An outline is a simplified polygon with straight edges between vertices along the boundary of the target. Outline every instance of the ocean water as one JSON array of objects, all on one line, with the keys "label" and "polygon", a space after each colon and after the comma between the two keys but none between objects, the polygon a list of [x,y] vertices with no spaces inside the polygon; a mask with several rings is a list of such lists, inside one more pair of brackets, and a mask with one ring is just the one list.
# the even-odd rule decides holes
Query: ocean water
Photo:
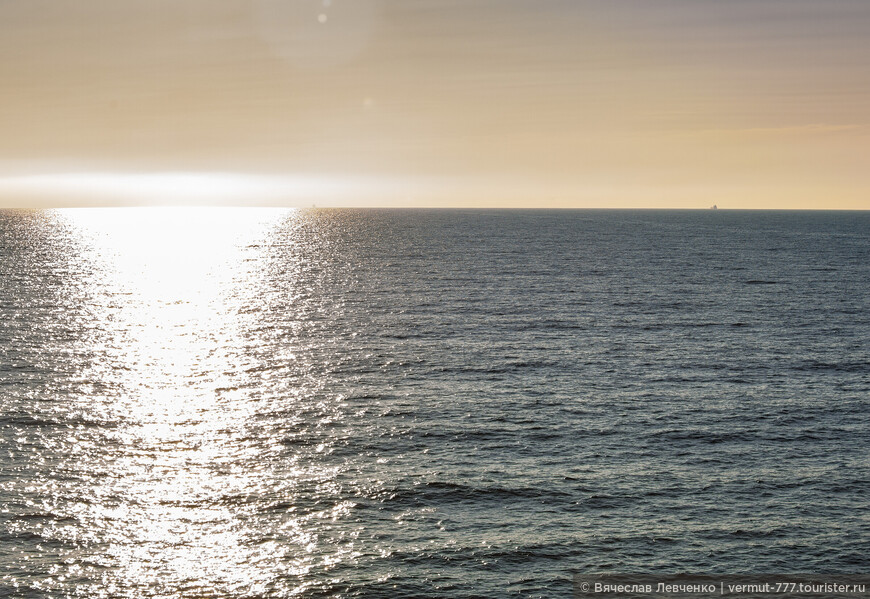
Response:
[{"label": "ocean water", "polygon": [[192,209],[79,209],[0,212],[0,595],[20,597],[570,597],[572,573],[668,572],[868,572],[870,554],[870,212],[596,211],[447,211]]}]

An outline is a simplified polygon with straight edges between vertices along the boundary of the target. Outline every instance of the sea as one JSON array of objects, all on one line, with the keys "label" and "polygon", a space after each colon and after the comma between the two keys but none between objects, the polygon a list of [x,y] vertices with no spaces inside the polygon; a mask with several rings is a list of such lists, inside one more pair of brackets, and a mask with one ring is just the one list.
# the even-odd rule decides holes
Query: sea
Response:
[{"label": "sea", "polygon": [[82,208],[0,211],[0,596],[28,598],[258,598],[265,597],[428,598],[573,597],[573,576],[603,573],[867,573],[870,562],[870,212],[801,211],[435,210],[192,208]]}]

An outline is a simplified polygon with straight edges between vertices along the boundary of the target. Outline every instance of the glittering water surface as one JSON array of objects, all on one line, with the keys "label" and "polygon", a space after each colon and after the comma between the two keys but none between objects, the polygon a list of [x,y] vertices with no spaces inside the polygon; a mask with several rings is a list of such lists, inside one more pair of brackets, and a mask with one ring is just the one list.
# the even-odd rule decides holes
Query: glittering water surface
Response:
[{"label": "glittering water surface", "polygon": [[870,567],[870,434],[870,213],[680,212],[283,211],[252,209],[78,209],[0,213],[0,592],[23,597],[569,597],[571,572],[862,572]]}]

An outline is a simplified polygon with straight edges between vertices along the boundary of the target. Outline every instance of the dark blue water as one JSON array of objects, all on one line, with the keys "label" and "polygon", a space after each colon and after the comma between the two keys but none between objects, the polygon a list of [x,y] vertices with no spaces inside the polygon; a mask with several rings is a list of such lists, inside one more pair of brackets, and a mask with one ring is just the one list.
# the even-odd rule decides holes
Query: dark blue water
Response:
[{"label": "dark blue water", "polygon": [[867,572],[870,561],[870,213],[695,211],[316,211],[106,209],[0,213],[0,593],[23,597],[570,597],[573,572]]}]

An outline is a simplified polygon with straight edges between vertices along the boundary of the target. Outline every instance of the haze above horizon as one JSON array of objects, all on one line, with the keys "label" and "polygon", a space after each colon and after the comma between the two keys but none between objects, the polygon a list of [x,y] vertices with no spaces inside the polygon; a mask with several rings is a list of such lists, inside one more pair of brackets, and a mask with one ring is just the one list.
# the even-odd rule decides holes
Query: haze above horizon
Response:
[{"label": "haze above horizon", "polygon": [[0,207],[167,204],[655,208],[870,209],[870,43],[870,4],[861,0],[729,0],[615,0],[607,3],[588,0],[417,0],[92,0],[86,3],[12,0],[0,4],[0,72],[4,96],[0,122]]}]

